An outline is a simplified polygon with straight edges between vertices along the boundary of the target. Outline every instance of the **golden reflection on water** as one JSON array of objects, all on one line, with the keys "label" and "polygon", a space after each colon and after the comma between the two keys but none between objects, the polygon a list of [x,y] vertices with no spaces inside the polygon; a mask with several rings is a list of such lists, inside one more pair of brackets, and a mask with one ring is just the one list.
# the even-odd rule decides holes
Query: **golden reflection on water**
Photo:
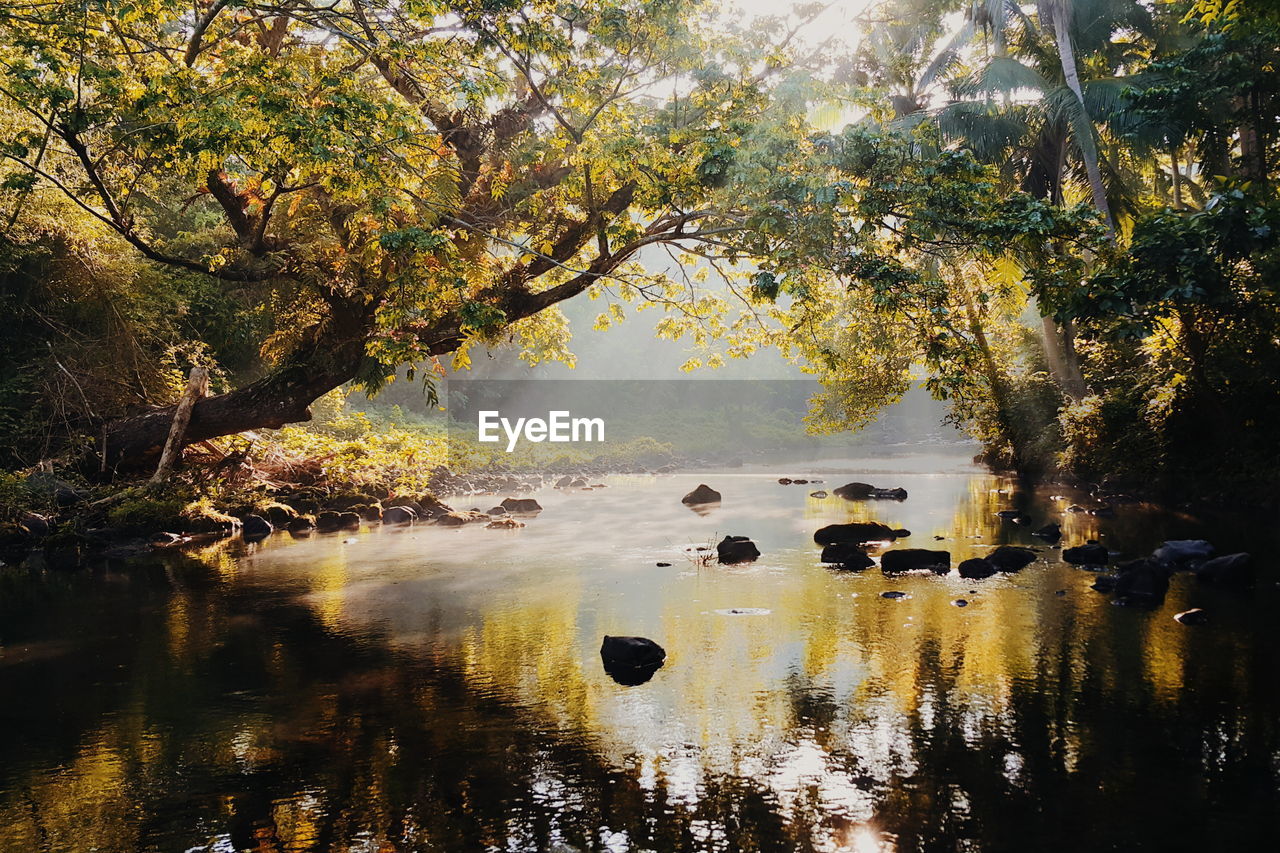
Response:
[{"label": "golden reflection on water", "polygon": [[[733,849],[727,818],[713,816],[727,780],[742,780],[813,850],[894,850],[896,833],[876,822],[917,778],[948,778],[967,750],[999,764],[1006,784],[1025,788],[1050,764],[1068,775],[1115,737],[1080,724],[1077,704],[1098,693],[1175,708],[1184,692],[1198,637],[1167,617],[1190,601],[1191,589],[1177,582],[1160,613],[1121,612],[1088,588],[1094,576],[1059,564],[1056,550],[1039,544],[1041,560],[1019,574],[978,581],[947,577],[842,573],[819,566],[811,535],[818,525],[847,520],[878,520],[912,529],[909,546],[948,549],[954,564],[1003,542],[1035,543],[994,513],[1011,505],[1004,480],[968,471],[958,475],[908,478],[912,498],[901,504],[808,498],[807,491],[835,488],[837,478],[788,492],[758,480],[722,476],[726,508],[703,517],[655,502],[688,490],[682,477],[638,483],[602,498],[549,494],[545,512],[517,537],[497,539],[480,529],[420,531],[294,541],[281,536],[244,548],[222,542],[191,552],[227,589],[256,603],[255,591],[308,612],[325,635],[386,648],[431,671],[455,674],[471,702],[493,703],[514,715],[501,724],[545,732],[633,782],[644,801],[689,814],[687,830],[703,849]],[[404,666],[392,663],[317,679],[304,668],[308,650],[260,614],[178,583],[164,605],[163,660],[147,663],[149,678],[199,677],[233,641],[261,646],[262,685],[291,685],[289,705],[250,705],[193,733],[165,726],[164,687],[146,681],[128,685],[126,706],[82,733],[71,757],[31,771],[0,794],[0,849],[140,849],[147,791],[176,766],[214,768],[234,779],[286,767],[307,749],[336,750],[346,762],[341,809],[304,785],[270,802],[270,829],[253,829],[259,850],[311,850],[324,838],[361,838],[375,849],[427,849],[441,815],[400,813],[403,738],[484,737],[494,719],[448,702],[440,684],[405,684]],[[597,653],[603,634],[650,635],[668,649],[668,661],[649,683],[627,689],[605,676]],[[521,762],[531,775],[531,802],[557,813],[598,795],[567,776],[560,759],[530,754]],[[728,532],[753,534],[765,553],[758,563],[738,567],[696,566],[678,549]],[[187,827],[186,846],[226,843],[215,826],[251,806],[234,796]],[[1107,524],[1045,497],[1036,512],[1055,506],[1068,546],[1105,533]],[[964,818],[982,792],[951,780],[932,794],[943,811]],[[505,847],[546,830],[513,815],[503,828],[485,825],[487,843]],[[462,788],[446,812],[483,815],[486,791]],[[1244,667],[1227,663],[1223,677],[1244,695],[1252,689]],[[389,693],[413,708],[365,704]],[[879,596],[893,588],[911,595],[900,602]],[[1243,640],[1227,638],[1225,649],[1241,652]],[[657,527],[644,527],[646,512],[661,516]],[[391,726],[387,714],[413,721]]]}]

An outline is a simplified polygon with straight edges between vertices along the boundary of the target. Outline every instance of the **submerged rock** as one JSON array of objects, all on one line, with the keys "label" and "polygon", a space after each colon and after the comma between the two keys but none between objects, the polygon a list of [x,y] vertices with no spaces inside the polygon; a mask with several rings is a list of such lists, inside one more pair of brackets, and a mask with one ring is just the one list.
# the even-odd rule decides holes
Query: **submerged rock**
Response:
[{"label": "submerged rock", "polygon": [[828,525],[815,532],[814,539],[816,543],[824,545],[836,542],[852,542],[893,541],[896,537],[892,528],[878,522],[851,522],[853,523]]},{"label": "submerged rock", "polygon": [[436,523],[442,526],[449,527],[458,527],[473,523],[484,522],[488,521],[489,517],[483,513],[475,511],[453,511],[440,516],[436,519]]},{"label": "submerged rock", "polygon": [[1062,556],[1064,561],[1074,564],[1082,564],[1099,565],[1108,563],[1110,559],[1110,554],[1105,546],[1093,543],[1063,549]]},{"label": "submerged rock", "polygon": [[618,683],[627,686],[635,686],[649,681],[653,675],[665,662],[666,652],[659,644],[647,638],[632,636],[607,636],[603,638],[600,653],[605,671]]},{"label": "submerged rock", "polygon": [[717,503],[721,502],[722,497],[720,493],[705,484],[699,484],[696,488],[687,494],[681,499],[683,504],[690,505],[699,505]]},{"label": "submerged rock", "polygon": [[484,526],[488,529],[517,529],[525,527],[524,523],[514,518],[505,516],[491,521]]},{"label": "submerged rock", "polygon": [[956,599],[951,602],[952,606],[960,607],[964,607],[968,606],[969,602],[964,599]]},{"label": "submerged rock", "polygon": [[719,563],[728,564],[754,561],[760,556],[760,552],[755,544],[747,536],[726,536],[716,547]]},{"label": "submerged rock", "polygon": [[809,496],[815,498],[820,499],[824,499],[828,497],[828,493],[823,490],[818,490],[813,492],[809,493]]},{"label": "submerged rock", "polygon": [[843,569],[854,570],[861,570],[874,565],[874,561],[858,543],[846,542],[837,542],[824,546],[820,559],[823,563],[840,565]]},{"label": "submerged rock", "polygon": [[910,598],[908,593],[900,591],[887,591],[881,593],[880,597],[893,600],[900,600]]},{"label": "submerged rock", "polygon": [[1005,545],[999,547],[985,558],[1001,572],[1016,572],[1035,561],[1037,554],[1029,548]]},{"label": "submerged rock", "polygon": [[1251,554],[1241,552],[1207,560],[1196,569],[1197,580],[1204,583],[1237,588],[1252,585],[1254,576]]},{"label": "submerged rock", "polygon": [[885,552],[881,557],[881,572],[886,573],[898,573],[916,570],[928,570],[940,574],[944,574],[950,571],[950,563],[951,557],[949,552],[910,548],[912,549],[896,549]]}]

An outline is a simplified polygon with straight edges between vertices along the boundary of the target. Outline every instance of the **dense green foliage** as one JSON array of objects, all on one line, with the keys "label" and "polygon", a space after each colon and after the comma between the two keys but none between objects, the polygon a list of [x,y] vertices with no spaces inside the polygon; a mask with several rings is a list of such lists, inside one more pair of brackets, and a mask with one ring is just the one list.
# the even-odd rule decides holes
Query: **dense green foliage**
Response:
[{"label": "dense green foliage", "polygon": [[[757,26],[730,26],[697,5],[658,0],[560,2],[302,2],[61,0],[11,3],[0,9],[0,305],[11,322],[0,342],[0,465],[18,469],[48,457],[78,458],[109,434],[128,436],[130,416],[175,399],[189,365],[206,364],[235,414],[216,436],[301,421],[313,401],[342,384],[376,392],[397,376],[432,385],[447,354],[461,371],[477,347],[513,346],[526,361],[574,360],[560,302],[581,296],[602,300],[601,329],[649,306],[666,312],[657,333],[692,344],[690,370],[775,347],[824,383],[810,425],[829,432],[864,426],[921,377],[1002,466],[1179,489],[1263,488],[1278,471],[1272,451],[1280,399],[1276,163],[1280,161],[1280,18],[1265,2],[1220,2],[884,0],[868,13],[855,47],[837,48],[802,35],[813,8]],[[289,428],[273,441],[296,456],[325,431]],[[641,255],[660,246],[684,266],[654,265]],[[408,439],[390,433],[368,443],[398,454]]]}]

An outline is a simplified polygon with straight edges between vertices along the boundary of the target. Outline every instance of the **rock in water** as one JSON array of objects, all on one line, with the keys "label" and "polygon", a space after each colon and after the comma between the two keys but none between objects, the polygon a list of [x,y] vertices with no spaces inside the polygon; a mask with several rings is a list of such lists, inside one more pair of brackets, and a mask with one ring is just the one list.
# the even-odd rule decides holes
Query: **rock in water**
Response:
[{"label": "rock in water", "polygon": [[1176,570],[1186,568],[1190,565],[1208,559],[1214,553],[1214,546],[1206,540],[1168,540],[1152,554],[1151,559],[1156,562]]},{"label": "rock in water", "polygon": [[1118,603],[1146,606],[1156,606],[1163,602],[1169,586],[1169,575],[1167,569],[1162,565],[1153,561],[1144,559],[1133,561],[1118,567],[1118,574],[1113,589]]},{"label": "rock in water", "polygon": [[1074,564],[1084,564],[1099,565],[1109,563],[1110,556],[1106,547],[1099,544],[1087,544],[1064,549],[1061,556],[1066,562]]},{"label": "rock in water", "polygon": [[248,515],[242,521],[242,537],[246,540],[250,541],[263,539],[268,536],[274,531],[274,527],[263,517],[256,515]]},{"label": "rock in water", "polygon": [[829,564],[838,564],[842,568],[855,571],[867,568],[875,564],[874,562],[864,549],[855,543],[846,542],[830,543],[824,547],[820,558],[821,562]]},{"label": "rock in water", "polygon": [[485,525],[487,529],[517,529],[525,527],[525,524],[512,517],[504,516],[492,521]]},{"label": "rock in water", "polygon": [[717,546],[717,553],[720,564],[728,564],[754,561],[761,555],[757,547],[747,536],[726,536]]},{"label": "rock in water", "polygon": [[1050,542],[1057,542],[1061,537],[1061,526],[1057,523],[1049,523],[1032,532],[1032,535]]},{"label": "rock in water", "polygon": [[824,499],[828,497],[828,493],[823,490],[818,490],[813,492],[809,493],[809,496],[815,498],[820,499]]},{"label": "rock in water", "polygon": [[721,494],[717,491],[704,484],[699,484],[696,488],[687,494],[682,499],[682,503],[688,505],[719,503],[722,498]]},{"label": "rock in water", "polygon": [[507,513],[534,513],[541,512],[542,508],[536,499],[530,498],[526,498],[522,499],[509,497],[504,499],[500,504]]},{"label": "rock in water", "polygon": [[1241,552],[1207,560],[1196,569],[1197,580],[1204,583],[1236,588],[1250,586],[1253,582],[1253,568],[1250,554]]},{"label": "rock in water", "polygon": [[878,522],[854,522],[846,524],[835,524],[824,527],[815,532],[814,539],[817,544],[825,545],[836,542],[850,542],[859,543],[877,541],[893,541],[896,537],[892,528]]},{"label": "rock in water", "polygon": [[962,578],[971,579],[983,579],[994,575],[999,569],[985,558],[972,558],[961,562],[958,567],[958,572]]},{"label": "rock in water", "polygon": [[467,524],[481,522],[487,522],[490,518],[486,515],[476,511],[455,511],[444,514],[436,519],[436,523],[441,526],[450,527],[459,527]]},{"label": "rock in water", "polygon": [[950,552],[911,548],[913,549],[896,549],[885,552],[881,557],[881,572],[888,574],[917,570],[929,570],[939,574],[944,574],[950,571]]},{"label": "rock in water", "polygon": [[833,491],[836,496],[849,500],[884,499],[901,501],[906,499],[908,495],[905,489],[899,488],[886,489],[876,487],[866,483],[852,482],[834,489]]},{"label": "rock in water", "polygon": [[600,652],[605,671],[618,683],[628,686],[635,686],[649,681],[657,670],[665,663],[666,651],[654,641],[641,637],[623,637],[606,635],[603,639]]},{"label": "rock in water", "polygon": [[835,488],[833,491],[836,496],[850,500],[859,500],[868,498],[875,489],[875,487],[867,483],[853,482]]},{"label": "rock in water", "polygon": [[1199,608],[1191,608],[1191,609],[1177,613],[1173,618],[1180,623],[1186,625],[1202,625],[1208,622],[1208,614],[1203,610]]},{"label": "rock in water", "polygon": [[1000,546],[985,558],[1001,572],[1015,572],[1020,570],[1036,560],[1036,553],[1028,548],[1013,546]]},{"label": "rock in water", "polygon": [[894,600],[900,600],[910,598],[908,593],[900,591],[887,591],[880,594],[882,598]]},{"label": "rock in water", "polygon": [[402,506],[397,506],[385,509],[382,518],[383,524],[392,526],[413,524],[417,519],[417,515],[411,508]]}]

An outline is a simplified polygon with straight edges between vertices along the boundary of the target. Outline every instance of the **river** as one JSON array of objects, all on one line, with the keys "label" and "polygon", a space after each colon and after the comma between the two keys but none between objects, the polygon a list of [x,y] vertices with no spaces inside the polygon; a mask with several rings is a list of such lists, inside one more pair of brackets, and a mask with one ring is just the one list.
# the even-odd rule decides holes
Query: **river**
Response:
[{"label": "river", "polygon": [[[245,543],[235,538],[181,553],[56,568],[35,557],[0,574],[0,851],[784,850],[1276,850],[1280,806],[1280,634],[1276,565],[1264,560],[1253,593],[1219,591],[1177,574],[1164,606],[1152,611],[1117,606],[1090,588],[1096,575],[1060,562],[1057,551],[994,513],[1017,506],[1039,522],[1062,519],[1067,546],[1099,536],[1110,547],[1139,557],[1163,539],[1207,535],[1222,549],[1275,553],[1274,531],[1215,525],[1141,505],[1122,506],[1114,519],[1062,512],[1075,495],[1029,491],[941,452],[608,479],[606,490],[535,492],[545,510],[519,531],[411,527]],[[1004,542],[1041,548],[1039,560],[1021,572],[977,581],[948,576],[840,572],[820,565],[812,533],[825,523],[876,519],[913,532],[900,546],[949,549],[953,564]],[[648,636],[665,646],[668,662],[647,683],[627,688],[605,674],[598,651],[604,634]],[[763,554],[754,564],[702,565],[693,555],[725,534],[750,535]],[[905,502],[853,502],[807,495],[855,479],[909,490]],[[679,501],[702,481],[723,492],[722,505],[703,516]],[[1194,605],[1209,611],[1210,624],[1188,628],[1171,616]],[[823,485],[778,485],[782,475],[824,479]],[[494,498],[453,500],[484,510]]]}]

